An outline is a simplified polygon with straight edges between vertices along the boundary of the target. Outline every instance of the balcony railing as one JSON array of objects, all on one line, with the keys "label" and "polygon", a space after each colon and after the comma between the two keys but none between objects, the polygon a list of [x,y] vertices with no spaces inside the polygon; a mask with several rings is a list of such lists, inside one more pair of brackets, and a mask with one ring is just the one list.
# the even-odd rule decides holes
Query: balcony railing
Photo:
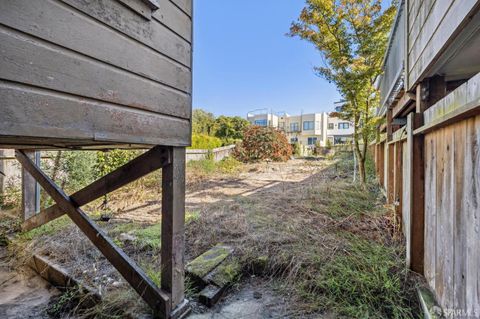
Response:
[{"label": "balcony railing", "polygon": [[404,76],[405,43],[405,12],[404,5],[405,1],[400,1],[397,14],[390,36],[386,54],[384,61],[384,72],[381,77],[379,82],[380,96],[380,106],[379,115],[383,114],[388,106],[392,103],[397,94],[403,86]]}]

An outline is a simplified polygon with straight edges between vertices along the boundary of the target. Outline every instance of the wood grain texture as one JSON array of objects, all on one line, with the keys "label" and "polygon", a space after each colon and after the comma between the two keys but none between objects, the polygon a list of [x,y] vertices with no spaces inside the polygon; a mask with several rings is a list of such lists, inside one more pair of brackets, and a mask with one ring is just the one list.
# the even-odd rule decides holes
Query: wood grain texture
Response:
[{"label": "wood grain texture", "polygon": [[[409,68],[408,73],[409,81],[408,79],[409,86],[408,90],[412,89],[415,84],[431,64],[445,46],[449,40],[471,11],[476,4],[476,0],[463,0],[441,1],[437,0],[432,4],[432,8],[424,18],[419,15],[420,19],[417,18],[418,27],[413,26],[412,30],[419,30],[418,37],[413,34],[409,34],[408,39],[409,43],[408,64]],[[424,22],[420,22],[423,18]]]},{"label": "wood grain texture", "polygon": [[[4,81],[0,81],[0,95],[2,102],[1,106],[3,114],[0,118],[0,144],[21,144],[23,136],[27,142],[31,138],[62,138],[67,144],[69,140],[88,145],[95,144],[123,144],[128,143],[146,145],[169,145],[188,146],[190,142],[190,122],[188,121],[116,105],[42,89],[34,88]],[[12,141],[8,136],[16,136]]]},{"label": "wood grain texture", "polygon": [[190,115],[191,99],[189,95],[172,89],[155,82],[139,77],[112,67],[84,57],[76,53],[51,44],[34,39],[15,31],[0,27],[0,41],[5,49],[1,52],[4,58],[0,60],[1,78],[7,80],[50,89],[60,92],[68,93],[90,98],[154,112],[160,114],[170,115],[188,119]]},{"label": "wood grain texture", "polygon": [[161,281],[162,289],[171,294],[171,308],[173,309],[182,303],[184,299],[184,275],[185,269],[184,256],[185,232],[184,234],[185,214],[185,148],[177,147],[173,147],[168,150],[171,152],[171,163],[163,167],[162,172],[162,204],[161,259],[162,266]]},{"label": "wood grain texture", "polygon": [[165,319],[169,318],[171,309],[169,296],[163,291],[158,288],[142,269],[137,266],[122,250],[118,248],[108,236],[96,225],[91,220],[80,208],[76,207],[75,203],[47,176],[21,151],[17,150],[16,157],[25,169],[29,172],[60,207],[65,211],[72,220],[115,268],[116,268],[123,277],[154,311],[159,316]]},{"label": "wood grain texture", "polygon": [[[190,68],[191,64],[191,45],[181,37],[173,32],[165,26],[153,19],[149,21],[145,21],[143,17],[125,7],[119,2],[115,0],[97,0],[93,1],[65,0],[60,0],[83,12],[94,19],[120,32],[184,65]],[[187,4],[192,0],[184,0]]]},{"label": "wood grain texture", "polygon": [[[157,146],[108,174],[91,184],[76,192],[70,196],[71,200],[79,207],[83,206],[90,202],[103,196],[140,178],[170,163],[170,155],[166,147]],[[66,213],[58,204],[56,204],[45,209],[38,214],[26,220],[22,225],[22,230],[27,231],[31,230],[62,216]]]},{"label": "wood grain texture", "polygon": [[167,27],[177,34],[190,43],[192,43],[192,26],[191,17],[189,16],[177,6],[169,0],[159,0],[160,6],[158,10],[153,13],[153,18],[160,22]]},{"label": "wood grain texture", "polygon": [[411,188],[411,180],[410,169],[411,165],[410,160],[410,153],[407,141],[404,141],[402,147],[403,161],[403,182],[402,189],[403,193],[402,216],[402,220],[403,222],[402,227],[405,238],[406,254],[406,261],[407,267],[410,267],[411,261],[411,221],[410,206],[411,200],[410,196]]},{"label": "wood grain texture", "polygon": [[425,135],[427,160],[425,172],[425,187],[426,191],[425,204],[425,216],[426,220],[425,237],[425,275],[430,286],[434,291],[442,307],[450,309],[457,309],[468,314],[480,313],[480,253],[478,247],[480,240],[480,154],[478,145],[480,141],[480,115],[457,122],[446,127],[440,128]]},{"label": "wood grain texture", "polygon": [[[91,18],[87,15],[63,3],[54,0],[38,1],[19,0],[2,2],[0,6],[0,22],[12,28],[29,34],[92,58],[102,61],[108,64],[178,89],[187,93],[191,93],[191,74],[190,69],[160,54],[147,46],[141,44],[127,36]],[[170,18],[169,12],[162,13],[165,19]],[[56,19],[49,18],[45,11]],[[190,23],[184,22],[187,23],[186,29],[190,27]]]}]

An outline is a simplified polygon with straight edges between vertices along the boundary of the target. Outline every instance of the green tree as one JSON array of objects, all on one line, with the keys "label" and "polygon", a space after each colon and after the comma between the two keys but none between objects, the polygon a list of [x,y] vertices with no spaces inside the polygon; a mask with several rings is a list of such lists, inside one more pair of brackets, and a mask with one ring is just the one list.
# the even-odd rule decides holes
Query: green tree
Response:
[{"label": "green tree", "polygon": [[379,95],[374,83],[382,72],[382,63],[388,41],[389,32],[395,15],[395,5],[382,11],[381,0],[306,0],[306,6],[302,11],[298,20],[291,25],[290,36],[297,36],[314,44],[321,54],[325,65],[315,68],[319,75],[335,85],[346,102],[341,112],[342,118],[350,120],[354,123],[354,151],[356,152],[361,183],[365,186],[366,180],[365,165],[368,143],[372,138],[376,127],[380,119],[375,116],[375,109],[379,102]]},{"label": "green tree", "polygon": [[215,131],[216,131],[215,135],[219,138],[229,141],[234,140],[238,140],[242,139],[245,128],[251,124],[247,120],[237,116],[233,117],[221,116],[216,119],[216,127]]},{"label": "green tree", "polygon": [[201,109],[194,109],[192,115],[192,134],[207,135],[213,136],[215,133],[215,118],[213,114],[205,111]]}]

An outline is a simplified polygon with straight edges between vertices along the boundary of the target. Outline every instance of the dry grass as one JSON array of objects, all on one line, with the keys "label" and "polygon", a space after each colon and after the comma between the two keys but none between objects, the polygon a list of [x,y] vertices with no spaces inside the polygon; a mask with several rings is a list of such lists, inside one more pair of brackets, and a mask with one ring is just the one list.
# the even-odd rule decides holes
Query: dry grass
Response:
[{"label": "dry grass", "polygon": [[[397,234],[392,211],[383,205],[383,201],[376,185],[372,181],[367,191],[351,183],[351,159],[344,157],[331,161],[303,161],[301,167],[292,167],[290,163],[273,166],[258,164],[245,167],[233,162],[214,164],[207,162],[190,164],[187,172],[189,192],[200,190],[210,191],[212,180],[239,182],[246,171],[253,177],[271,169],[271,176],[283,176],[271,187],[260,187],[256,190],[232,195],[209,194],[217,200],[199,206],[198,210],[190,211],[186,231],[186,259],[190,260],[217,244],[222,243],[235,247],[235,253],[245,274],[261,275],[279,282],[279,292],[287,296],[291,303],[291,317],[301,317],[313,313],[332,312],[339,317],[356,318],[414,318],[417,305],[412,300],[411,283],[403,262],[403,244]],[[106,301],[86,314],[109,312],[115,317],[119,308],[146,308],[120,276],[73,225],[60,222],[25,235],[20,243],[46,255],[60,263],[74,275],[101,292]],[[128,254],[159,284],[160,263],[158,250],[160,233],[158,219],[148,223],[119,219],[100,224]],[[114,217],[133,205],[158,198],[160,175],[152,175],[109,197]],[[137,240],[124,242],[120,238],[123,233],[133,235]],[[296,180],[287,178],[295,175],[308,177]],[[89,208],[98,215],[95,204]],[[279,167],[287,171],[273,171]]]}]

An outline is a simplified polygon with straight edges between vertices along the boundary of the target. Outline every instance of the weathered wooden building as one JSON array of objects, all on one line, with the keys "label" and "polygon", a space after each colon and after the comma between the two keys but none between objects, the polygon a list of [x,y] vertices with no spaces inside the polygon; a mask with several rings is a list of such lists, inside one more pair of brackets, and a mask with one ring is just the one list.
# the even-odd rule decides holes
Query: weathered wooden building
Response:
[{"label": "weathered wooden building", "polygon": [[[191,139],[192,45],[192,0],[1,0],[0,5],[0,148],[16,148],[16,156],[26,170],[55,201],[55,205],[35,215],[26,214],[24,228],[29,229],[39,226],[66,213],[161,318],[176,317],[185,310],[183,252],[185,148]],[[157,287],[81,210],[81,206],[146,174],[162,168],[162,243],[161,252],[162,272],[161,287]],[[152,148],[138,158],[74,194],[68,197],[50,180],[28,156],[28,150],[55,149],[60,148],[75,149],[134,148]]]},{"label": "weathered wooden building", "polygon": [[406,0],[400,2],[384,63],[384,73],[379,82],[381,97],[380,115],[386,117],[386,124],[379,128],[379,137],[371,148],[380,182],[385,188],[388,201],[394,204],[407,242],[407,261],[413,270],[424,275],[440,306],[453,318],[480,318],[480,312],[480,31],[480,0]]}]

